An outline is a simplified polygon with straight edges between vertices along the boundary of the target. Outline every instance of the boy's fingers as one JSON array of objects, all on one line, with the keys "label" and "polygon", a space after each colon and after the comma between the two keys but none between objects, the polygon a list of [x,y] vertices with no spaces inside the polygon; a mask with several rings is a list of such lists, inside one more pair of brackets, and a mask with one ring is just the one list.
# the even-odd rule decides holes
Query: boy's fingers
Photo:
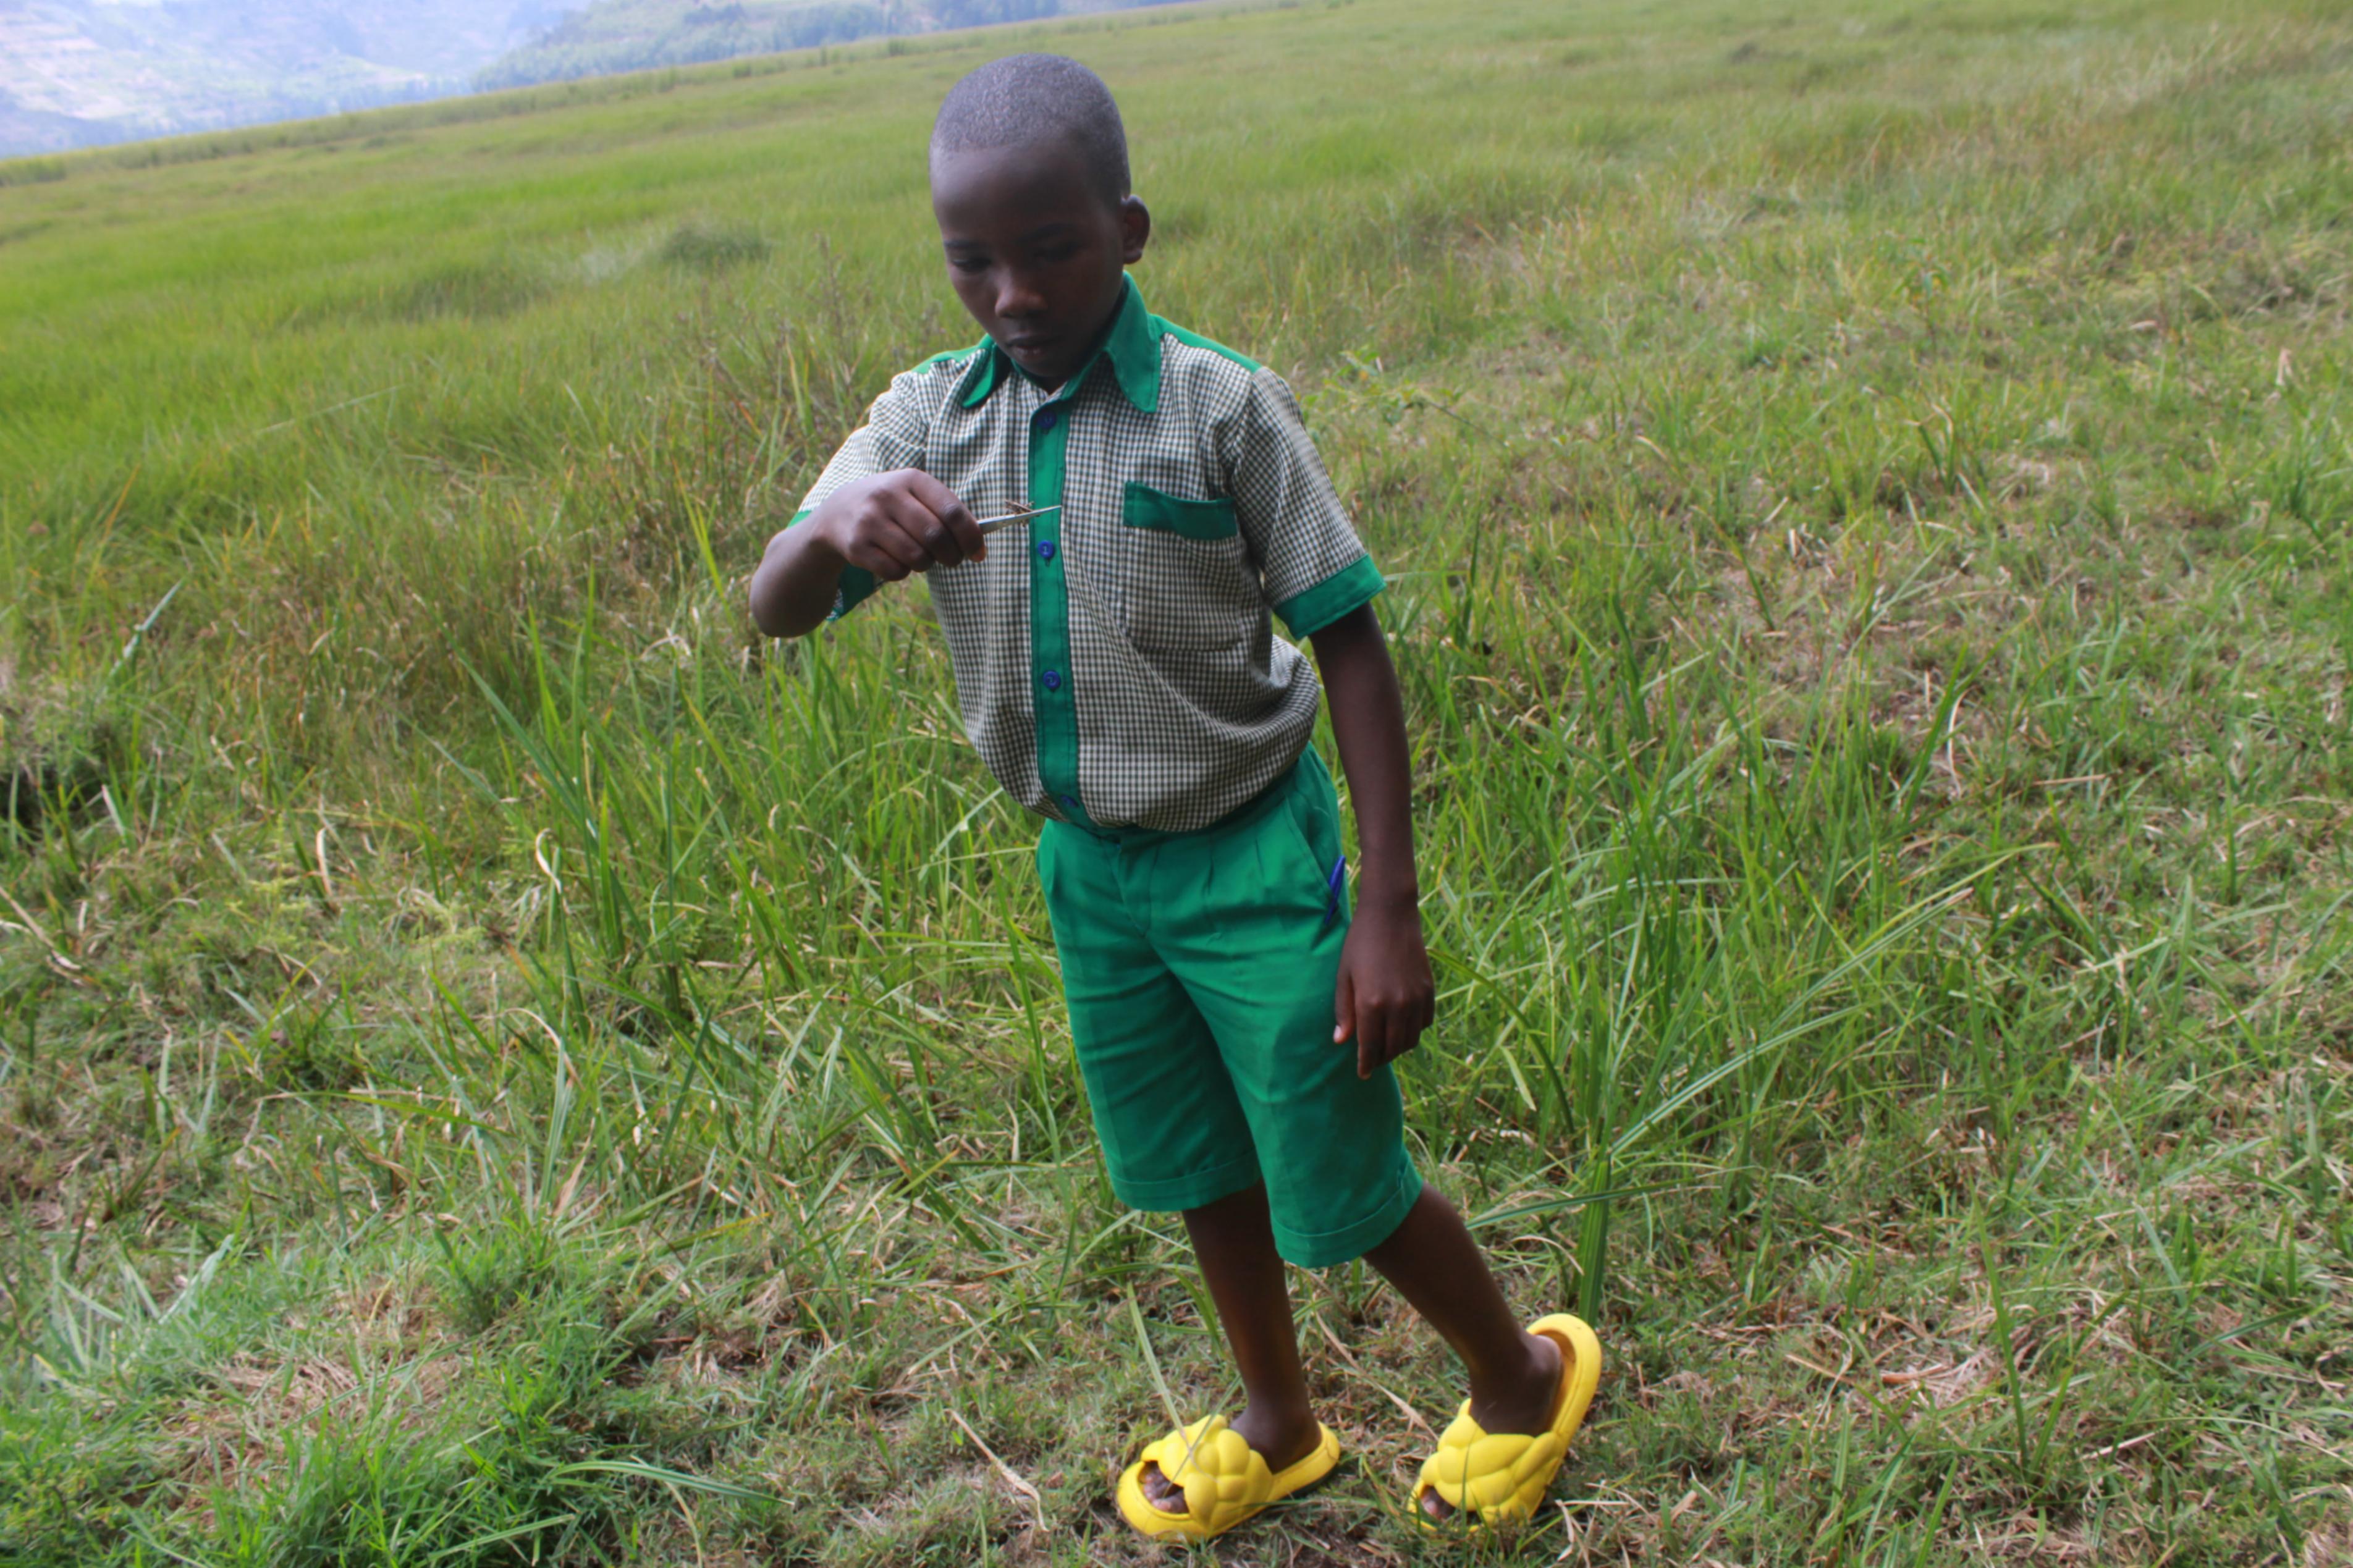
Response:
[{"label": "boy's fingers", "polygon": [[1388,1019],[1381,1016],[1381,1005],[1366,996],[1356,997],[1356,1077],[1368,1079],[1372,1070],[1389,1058],[1384,1047],[1388,1040]]},{"label": "boy's fingers", "polygon": [[965,555],[952,531],[920,496],[908,489],[881,492],[877,498],[884,506],[891,521],[915,553],[913,569],[922,572],[935,564],[954,565],[961,563]]},{"label": "boy's fingers", "polygon": [[849,564],[868,571],[880,581],[897,582],[908,575],[910,569],[881,547],[869,540],[861,538],[853,542],[843,553]]},{"label": "boy's fingers", "polygon": [[1353,977],[1344,965],[1339,976],[1335,991],[1335,1026],[1333,1037],[1335,1044],[1346,1043],[1355,1032],[1355,1000]]},{"label": "boy's fingers", "polygon": [[1388,1061],[1393,1053],[1388,1049],[1390,1037],[1389,1021],[1385,1009],[1376,1005],[1359,1005],[1357,1024],[1358,1073],[1360,1078],[1368,1078],[1375,1069]]},{"label": "boy's fingers", "polygon": [[1406,998],[1392,1003],[1387,1010],[1384,1060],[1392,1061],[1415,1048],[1427,1024],[1423,1005],[1419,999]]},{"label": "boy's fingers", "polygon": [[921,470],[911,470],[907,489],[929,510],[952,542],[952,552],[934,547],[934,552],[944,564],[955,564],[965,559],[980,560],[987,553],[986,541],[968,508],[948,487]]},{"label": "boy's fingers", "polygon": [[920,497],[910,494],[898,497],[894,515],[902,530],[921,549],[923,558],[921,570],[934,565],[953,566],[964,561],[965,552],[952,529]]},{"label": "boy's fingers", "polygon": [[875,507],[860,521],[849,554],[852,562],[887,581],[900,581],[924,564],[923,551],[905,533],[888,509],[878,498]]}]

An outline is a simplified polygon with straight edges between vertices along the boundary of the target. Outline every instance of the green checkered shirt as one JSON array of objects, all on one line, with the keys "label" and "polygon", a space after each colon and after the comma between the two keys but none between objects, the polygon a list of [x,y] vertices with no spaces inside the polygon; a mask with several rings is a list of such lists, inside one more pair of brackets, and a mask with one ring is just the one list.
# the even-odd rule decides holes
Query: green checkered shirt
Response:
[{"label": "green checkered shirt", "polygon": [[[803,500],[802,518],[843,484],[881,472],[918,468],[953,489],[976,517],[1059,504],[1060,510],[993,534],[987,560],[928,573],[931,598],[949,648],[963,716],[975,748],[1008,793],[1035,812],[1096,829],[1193,830],[1211,825],[1259,795],[1295,762],[1313,733],[1320,689],[1307,658],[1271,631],[1272,616],[1301,639],[1367,602],[1385,585],[1343,510],[1284,382],[1261,365],[1148,313],[1132,280],[1102,348],[1060,390],[1041,389],[987,340],[897,375]],[[837,618],[873,593],[872,576],[854,567],[841,576]]]}]

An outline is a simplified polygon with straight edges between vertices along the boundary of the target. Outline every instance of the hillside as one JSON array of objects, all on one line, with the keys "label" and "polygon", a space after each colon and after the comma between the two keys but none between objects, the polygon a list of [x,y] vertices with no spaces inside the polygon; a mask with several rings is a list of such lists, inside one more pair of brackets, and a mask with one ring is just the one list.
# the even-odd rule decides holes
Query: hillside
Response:
[{"label": "hillside", "polygon": [[402,5],[379,0],[11,0],[0,5],[0,156],[343,110],[460,90],[483,66],[561,17],[565,0],[423,0]]},{"label": "hillside", "polygon": [[721,59],[854,40],[1122,9],[1166,0],[422,0],[412,5],[355,0],[0,0],[0,158],[218,128],[339,113],[379,105],[537,82]]},{"label": "hillside", "polygon": [[[0,1562],[11,1568],[1119,1568],[1672,1564],[2318,1568],[2353,1554],[2353,14],[2308,0],[1242,0],[878,41],[0,163]],[[1509,1539],[1429,1536],[1405,1515],[1415,1467],[1463,1394],[1459,1367],[1368,1268],[1292,1275],[1309,1385],[1350,1461],[1330,1483],[1189,1560],[1124,1534],[1105,1491],[1142,1437],[1240,1400],[1181,1223],[1113,1200],[1073,1058],[1029,820],[975,759],[922,582],[792,646],[753,635],[742,587],[765,541],[895,371],[977,338],[944,277],[922,152],[941,93],[990,55],[1036,47],[1079,54],[1118,90],[1155,235],[1134,276],[1155,310],[1284,375],[1370,552],[1412,742],[1421,911],[1440,980],[1437,1025],[1399,1067],[1412,1157],[1466,1211],[1519,1310],[1579,1310],[1605,1347],[1600,1397],[1546,1510]]]},{"label": "hillside", "polygon": [[882,35],[895,36],[1134,8],[1169,0],[594,0],[482,71],[477,80],[488,89],[613,72],[683,65],[836,44]]}]

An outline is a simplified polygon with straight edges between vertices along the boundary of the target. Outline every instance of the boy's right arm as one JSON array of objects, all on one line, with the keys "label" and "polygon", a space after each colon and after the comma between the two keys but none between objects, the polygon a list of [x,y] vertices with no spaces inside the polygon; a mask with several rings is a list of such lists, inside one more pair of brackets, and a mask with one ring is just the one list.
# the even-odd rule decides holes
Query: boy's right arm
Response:
[{"label": "boy's right arm", "polygon": [[749,597],[753,619],[765,635],[786,638],[803,636],[825,620],[836,600],[839,581],[845,567],[858,566],[882,582],[898,582],[913,573],[986,558],[987,543],[965,504],[945,486],[919,469],[902,468],[854,480],[837,489],[804,518],[773,536],[751,581]]}]

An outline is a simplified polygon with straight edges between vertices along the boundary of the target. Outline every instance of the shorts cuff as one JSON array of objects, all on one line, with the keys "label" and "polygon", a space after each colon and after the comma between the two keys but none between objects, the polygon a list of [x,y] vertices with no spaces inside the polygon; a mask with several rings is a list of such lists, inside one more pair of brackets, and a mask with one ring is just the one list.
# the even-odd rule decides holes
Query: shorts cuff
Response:
[{"label": "shorts cuff", "polygon": [[1400,1147],[1395,1189],[1380,1206],[1363,1219],[1336,1231],[1310,1234],[1289,1229],[1278,1221],[1273,1227],[1277,1250],[1285,1260],[1300,1268],[1319,1268],[1351,1261],[1389,1237],[1397,1229],[1419,1195],[1423,1182],[1413,1163]]},{"label": "shorts cuff", "polygon": [[1138,1181],[1112,1171],[1109,1177],[1114,1195],[1130,1208],[1156,1212],[1172,1212],[1199,1207],[1250,1187],[1261,1180],[1261,1173],[1255,1154],[1224,1163],[1202,1172],[1177,1177]]}]

